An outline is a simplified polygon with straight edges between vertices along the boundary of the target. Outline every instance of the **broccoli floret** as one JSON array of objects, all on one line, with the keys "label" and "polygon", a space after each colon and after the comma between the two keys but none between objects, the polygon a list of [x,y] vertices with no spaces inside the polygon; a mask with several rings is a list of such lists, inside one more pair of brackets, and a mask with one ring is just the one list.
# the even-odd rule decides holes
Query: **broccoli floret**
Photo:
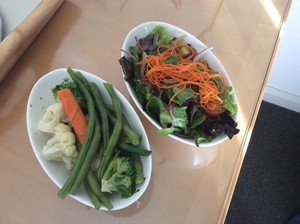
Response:
[{"label": "broccoli floret", "polygon": [[108,193],[116,192],[120,193],[121,197],[124,198],[128,198],[134,194],[136,192],[135,179],[136,174],[133,161],[131,157],[123,156],[118,156],[118,155],[113,158],[103,176],[101,188],[102,192],[110,192]]},{"label": "broccoli floret", "polygon": [[87,112],[86,104],[85,101],[84,97],[81,92],[76,83],[69,79],[70,78],[65,78],[61,83],[57,85],[53,88],[52,89],[53,96],[56,101],[60,99],[58,99],[57,91],[63,89],[67,88],[71,90],[71,91],[75,97],[76,101],[77,101],[81,108],[84,113]]}]

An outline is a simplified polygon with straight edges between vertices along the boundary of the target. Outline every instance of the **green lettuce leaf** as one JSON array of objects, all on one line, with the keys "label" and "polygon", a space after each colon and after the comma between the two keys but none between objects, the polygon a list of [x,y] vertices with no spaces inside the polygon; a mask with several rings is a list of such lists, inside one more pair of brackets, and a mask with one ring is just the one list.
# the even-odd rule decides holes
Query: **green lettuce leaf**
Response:
[{"label": "green lettuce leaf", "polygon": [[190,123],[190,129],[192,129],[200,125],[205,121],[207,117],[205,113],[201,113],[201,114],[193,119]]},{"label": "green lettuce leaf", "polygon": [[164,104],[160,98],[155,96],[150,96],[146,105],[146,112],[151,116],[157,120],[159,120],[160,113],[161,114],[164,110]]},{"label": "green lettuce leaf", "polygon": [[196,136],[195,140],[196,146],[200,147],[199,146],[199,144],[204,143],[208,143],[212,141],[212,137],[207,136],[203,134],[204,135],[198,134],[200,135]]},{"label": "green lettuce leaf", "polygon": [[164,27],[160,26],[157,26],[153,28],[149,34],[150,37],[153,37],[158,34],[159,36],[158,40],[157,45],[161,45],[171,43],[171,42],[173,38],[173,37],[170,36],[166,34],[166,29]]},{"label": "green lettuce leaf", "polygon": [[234,92],[232,87],[227,87],[227,93],[225,99],[223,101],[223,106],[229,111],[231,116],[233,116],[237,113],[238,107],[236,103],[232,100],[231,96],[232,96]]},{"label": "green lettuce leaf", "polygon": [[173,106],[175,107],[171,107],[167,110],[164,110],[160,115],[160,121],[165,128],[159,130],[159,133],[164,134],[169,134],[177,132],[179,132],[182,130],[186,130],[187,128],[188,120],[186,111],[187,107],[181,107]]},{"label": "green lettuce leaf", "polygon": [[168,57],[167,58],[163,58],[163,61],[167,64],[169,64],[176,65],[180,60],[176,55],[172,54]]},{"label": "green lettuce leaf", "polygon": [[[182,105],[187,102],[187,100],[193,97],[194,95],[190,89],[188,88],[186,88],[174,98],[173,102],[177,104],[178,105]],[[177,93],[179,90],[179,88],[173,88],[172,91],[173,92],[172,95]]]}]

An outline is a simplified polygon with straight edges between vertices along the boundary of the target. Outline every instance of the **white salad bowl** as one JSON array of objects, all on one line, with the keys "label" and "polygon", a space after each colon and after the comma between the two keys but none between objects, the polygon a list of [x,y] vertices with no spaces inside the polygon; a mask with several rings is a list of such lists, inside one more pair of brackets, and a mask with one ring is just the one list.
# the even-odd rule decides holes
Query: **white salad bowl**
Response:
[{"label": "white salad bowl", "polygon": [[[47,161],[43,158],[42,151],[43,147],[51,137],[51,136],[38,130],[38,122],[42,117],[48,106],[54,102],[53,96],[51,90],[55,86],[60,83],[66,78],[71,79],[66,68],[56,70],[52,71],[40,78],[35,84],[32,89],[28,99],[26,119],[29,138],[34,152],[38,161],[44,170],[54,183],[60,188],[63,186],[69,175],[70,171],[68,171],[63,163],[52,161]],[[113,210],[118,210],[127,207],[139,199],[145,191],[149,183],[152,170],[152,155],[148,156],[142,156],[143,172],[144,172],[145,182],[137,187],[137,192],[127,199],[122,198],[118,195],[114,194],[108,196],[113,206]],[[116,89],[114,89],[122,104],[123,109],[123,113],[130,122],[130,127],[142,136],[140,145],[149,150],[150,150],[150,147],[146,133],[142,124],[138,116],[133,108],[124,96]],[[105,103],[111,103],[111,99],[103,84],[106,81],[90,73],[79,70],[75,70],[80,72],[90,81],[95,82],[99,89]],[[84,186],[81,186],[76,194],[70,196],[74,198],[74,199],[90,207],[94,207],[89,198]],[[100,210],[108,210],[103,206],[101,205]]]},{"label": "white salad bowl", "polygon": [[[126,36],[122,46],[121,57],[128,57],[127,53],[130,46],[136,46],[136,40],[147,36],[155,26],[163,26],[166,30],[166,34],[175,37],[179,37],[183,35],[187,35],[184,38],[184,42],[190,44],[202,58],[206,60],[212,69],[219,72],[224,76],[227,86],[230,86],[234,89],[231,81],[227,73],[221,63],[211,50],[203,43],[197,38],[191,34],[184,30],[173,25],[162,22],[155,21],[151,22],[147,22],[139,25],[133,28]],[[125,84],[129,92],[129,93],[136,105],[144,116],[155,126],[159,129],[162,129],[161,125],[148,114],[142,107],[142,106],[138,100],[135,91],[129,83],[125,80]],[[210,142],[204,143],[200,143],[198,147],[208,147],[217,145],[229,138],[224,134],[222,134],[215,138]],[[169,134],[170,137],[183,143],[190,145],[195,146],[195,142],[194,139],[180,137],[179,135]],[[233,102],[237,103],[237,98],[235,93],[231,95]],[[232,118],[237,122],[238,120],[238,113]],[[122,69],[123,79],[125,76]]]}]

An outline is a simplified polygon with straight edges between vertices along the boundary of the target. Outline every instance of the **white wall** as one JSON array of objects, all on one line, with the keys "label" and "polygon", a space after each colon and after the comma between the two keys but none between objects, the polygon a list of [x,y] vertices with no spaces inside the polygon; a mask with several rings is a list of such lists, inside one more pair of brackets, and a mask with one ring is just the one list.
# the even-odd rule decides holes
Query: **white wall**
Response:
[{"label": "white wall", "polygon": [[300,0],[293,0],[289,14],[287,20],[282,38],[280,43],[278,47],[277,54],[274,61],[264,97],[264,100],[277,105],[296,111],[300,113]]}]

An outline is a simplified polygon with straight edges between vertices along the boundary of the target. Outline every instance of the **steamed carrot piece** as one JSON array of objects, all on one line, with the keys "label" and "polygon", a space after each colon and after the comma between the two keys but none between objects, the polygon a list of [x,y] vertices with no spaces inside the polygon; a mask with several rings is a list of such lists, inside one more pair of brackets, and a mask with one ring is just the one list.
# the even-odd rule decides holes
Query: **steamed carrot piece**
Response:
[{"label": "steamed carrot piece", "polygon": [[59,98],[68,117],[76,135],[80,143],[83,144],[86,132],[87,126],[87,121],[79,105],[70,89],[66,88],[67,89],[62,89],[57,92]]}]

